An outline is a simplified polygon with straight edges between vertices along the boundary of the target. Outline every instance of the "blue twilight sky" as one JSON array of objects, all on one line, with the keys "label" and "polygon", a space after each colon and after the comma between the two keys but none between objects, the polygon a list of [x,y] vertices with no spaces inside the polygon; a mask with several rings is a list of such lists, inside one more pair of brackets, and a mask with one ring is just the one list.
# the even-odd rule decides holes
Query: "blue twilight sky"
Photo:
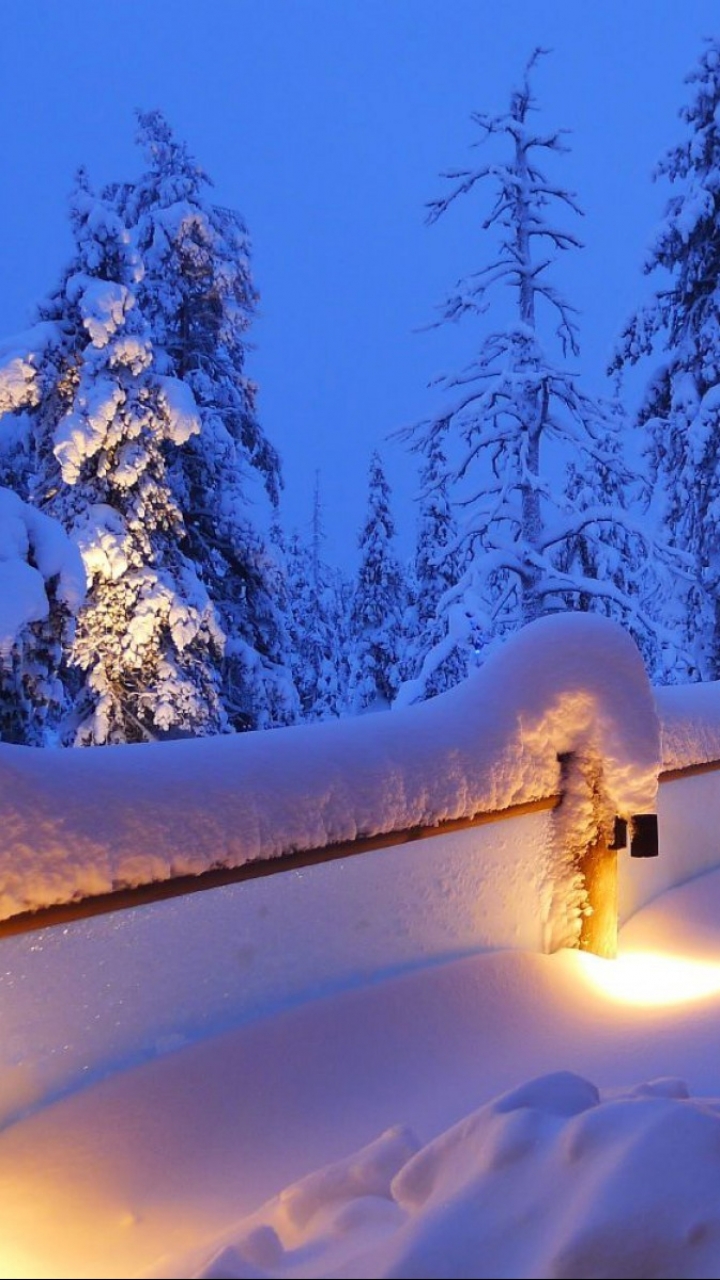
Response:
[{"label": "blue twilight sky", "polygon": [[352,565],[365,505],[369,455],[378,446],[386,463],[405,550],[411,543],[416,464],[388,433],[431,412],[442,403],[427,382],[465,362],[474,347],[473,325],[421,331],[459,275],[482,266],[489,254],[478,226],[486,207],[479,192],[430,228],[424,222],[424,203],[442,191],[441,170],[477,159],[472,111],[502,111],[534,45],[552,48],[533,80],[544,124],[570,129],[571,154],[555,162],[553,176],[575,191],[586,215],[577,229],[587,248],[567,258],[556,278],[581,313],[582,366],[589,388],[600,390],[606,357],[624,319],[647,289],[639,267],[668,193],[650,175],[662,152],[682,135],[677,113],[689,93],[683,81],[701,50],[703,37],[720,29],[719,0],[327,0],[1,0],[0,29],[4,58],[0,86],[3,198],[0,202],[0,335],[24,328],[32,302],[54,285],[70,248],[65,202],[76,166],[84,163],[96,184],[138,173],[141,159],[133,143],[135,108],[160,107],[214,182],[216,200],[243,212],[253,240],[255,281],[262,298],[248,370],[260,386],[259,409],[264,428],[283,458],[286,484],[282,518],[289,528],[309,525],[315,470],[320,468],[329,558]]}]

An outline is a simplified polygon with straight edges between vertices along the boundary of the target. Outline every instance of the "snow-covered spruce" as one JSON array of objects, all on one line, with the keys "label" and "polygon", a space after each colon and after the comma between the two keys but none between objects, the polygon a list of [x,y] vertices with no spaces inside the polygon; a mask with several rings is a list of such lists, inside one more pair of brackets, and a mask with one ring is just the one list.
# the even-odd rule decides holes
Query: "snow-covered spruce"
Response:
[{"label": "snow-covered spruce", "polygon": [[[637,590],[628,584],[634,566],[623,562],[629,537],[640,541],[647,561],[648,535],[617,502],[617,493],[636,483],[618,449],[619,425],[615,409],[585,394],[570,363],[579,352],[574,310],[548,276],[558,254],[580,247],[576,236],[551,215],[554,211],[580,214],[575,198],[539,167],[538,156],[564,153],[562,131],[546,131],[530,121],[536,105],[529,85],[540,51],[530,59],[521,86],[512,92],[508,112],[498,115],[475,114],[483,144],[498,144],[499,156],[476,168],[450,171],[452,190],[430,205],[429,221],[434,222],[460,197],[487,185],[494,195],[482,231],[497,234],[486,265],[460,283],[443,308],[444,321],[484,315],[498,292],[501,315],[511,294],[515,319],[486,331],[473,362],[442,382],[453,399],[439,416],[398,433],[417,450],[443,446],[450,461],[436,485],[447,484],[460,514],[460,535],[447,556],[461,556],[465,569],[444,598],[443,610],[459,605],[469,615],[475,635],[486,644],[550,610],[602,607],[640,632],[654,630]],[[578,501],[571,482],[562,493],[552,479],[559,461],[571,457],[585,475],[603,475],[590,500]],[[560,348],[561,360],[552,358],[541,339],[548,329]],[[587,568],[572,550],[580,542],[588,549]],[[438,662],[447,659],[446,644],[436,648]],[[432,675],[432,659],[425,659],[424,679]]]},{"label": "snow-covered spruce", "polygon": [[208,200],[209,180],[159,111],[139,114],[138,140],[147,164],[138,181],[115,189],[115,198],[144,265],[136,296],[152,332],[154,356],[158,369],[181,383],[194,402],[197,426],[169,461],[169,479],[174,499],[185,522],[185,547],[207,590],[227,640],[219,673],[224,706],[231,725],[238,730],[292,722],[300,711],[289,669],[288,621],[276,604],[273,589],[275,571],[270,550],[249,516],[252,480],[261,479],[271,502],[276,505],[281,484],[279,457],[263,432],[256,414],[256,388],[246,373],[247,332],[258,300],[251,274],[249,236],[241,216]]},{"label": "snow-covered spruce", "polygon": [[[143,269],[113,205],[92,193],[81,171],[70,204],[76,251],[57,290],[38,308],[39,325],[26,343],[24,390],[14,396],[12,408],[25,409],[31,424],[31,446],[24,486],[36,507],[59,520],[82,552],[89,592],[61,666],[65,702],[73,702],[74,715],[58,728],[65,740],[98,743],[146,739],[169,731],[214,732],[224,724],[215,669],[224,638],[206,592],[190,559],[182,552],[183,520],[168,480],[167,450],[185,443],[200,427],[191,391],[179,381],[158,370],[147,322],[137,302],[136,286]],[[13,380],[18,357],[4,368]]]},{"label": "snow-covered spruce", "polygon": [[292,623],[292,662],[295,684],[300,698],[303,720],[320,720],[339,715],[344,711],[348,678],[347,663],[348,586],[340,572],[327,564],[323,555],[324,533],[319,481],[316,476],[310,545],[306,544],[297,532],[291,537],[285,556]]},{"label": "snow-covered spruce", "polygon": [[403,679],[395,704],[402,705],[428,697],[452,687],[464,677],[475,658],[472,628],[466,610],[452,596],[462,572],[462,552],[459,544],[457,522],[448,497],[447,461],[438,438],[432,436],[427,443],[427,454],[421,472],[418,526],[415,555],[409,585],[410,599],[404,617],[404,633],[401,669]]},{"label": "snow-covered spruce", "polygon": [[205,178],[158,112],[140,116],[140,140],[148,155],[148,170],[136,184],[113,185],[96,198],[81,174],[73,200],[72,221],[77,250],[58,291],[38,309],[38,323],[26,334],[0,346],[0,411],[6,418],[0,450],[0,480],[60,520],[82,550],[90,584],[88,600],[62,664],[65,702],[77,703],[75,722],[64,724],[65,741],[137,741],[164,733],[202,733],[283,723],[296,718],[298,703],[289,670],[287,620],[273,598],[278,571],[262,538],[248,518],[247,474],[260,473],[274,502],[280,481],[277,456],[262,434],[254,412],[255,389],[244,373],[245,334],[255,302],[244,226],[239,216],[204,201]]},{"label": "snow-covered spruce", "polygon": [[406,593],[402,570],[394,548],[395,526],[390,506],[390,489],[378,452],[374,451],[370,462],[367,515],[359,540],[361,560],[349,617],[349,675],[348,706],[353,713],[390,706],[396,697],[401,681],[400,668],[402,644],[402,625],[406,602]]},{"label": "snow-covered spruce", "polygon": [[694,98],[680,113],[686,127],[685,137],[658,165],[655,176],[668,180],[674,187],[645,263],[645,273],[662,272],[654,298],[631,319],[623,332],[614,365],[621,368],[654,355],[660,361],[649,379],[638,419],[647,436],[647,455],[664,501],[662,514],[671,542],[689,557],[686,577],[673,579],[662,606],[680,641],[665,657],[666,676],[673,680],[717,679],[720,674],[720,617],[717,606],[720,570],[720,38],[710,38],[695,70],[687,79],[694,87]]}]

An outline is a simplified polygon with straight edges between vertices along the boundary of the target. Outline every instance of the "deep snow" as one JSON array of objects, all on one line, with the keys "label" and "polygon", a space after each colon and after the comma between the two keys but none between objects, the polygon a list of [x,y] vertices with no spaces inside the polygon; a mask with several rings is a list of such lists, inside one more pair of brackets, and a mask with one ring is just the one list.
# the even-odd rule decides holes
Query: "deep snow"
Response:
[{"label": "deep snow", "polygon": [[[289,1277],[603,1277],[717,1277],[720,1267],[720,869],[660,895],[624,926],[617,963],[568,950],[549,955],[510,949],[428,960],[419,944],[407,972],[377,965],[372,978],[319,997],[240,1008],[251,962],[279,973],[293,966],[293,944],[322,949],[327,913],[360,928],[353,883],[339,861],[331,891],[288,896],[285,916],[274,913],[280,890],[240,894],[241,885],[0,939],[0,1236],[0,1274],[17,1277]],[[716,687],[652,694],[633,643],[611,622],[573,615],[532,624],[473,680],[430,703],[356,721],[197,742],[70,753],[0,747],[3,912],[141,880],[461,815],[550,793],[559,783],[558,753],[570,751],[598,772],[610,811],[632,814],[654,807],[659,767],[717,757]],[[715,829],[681,822],[663,866],[676,881],[714,858]],[[423,920],[442,896],[446,851],[425,883],[410,862],[399,887],[423,897]],[[260,955],[249,957],[247,920],[271,920]],[[712,802],[712,776],[707,774],[676,786]],[[498,832],[492,849],[510,864],[514,843]],[[386,850],[351,860],[370,877],[373,859],[391,860]],[[478,890],[476,908],[493,911],[493,893]],[[376,892],[373,909],[395,919]],[[680,790],[668,810],[682,819]],[[572,821],[584,820],[581,796]]]},{"label": "deep snow", "polygon": [[[720,1250],[720,872],[713,872],[665,895],[636,916],[622,931],[623,954],[649,970],[655,1003],[643,1004],[628,960],[603,961],[568,951],[549,956],[517,952],[490,953],[421,969],[180,1045],[164,1029],[154,1061],[86,1081],[50,1104],[32,1092],[34,1061],[25,1061],[21,1033],[15,1029],[15,1070],[28,1084],[27,1111],[0,1133],[2,1273],[20,1277],[219,1276],[555,1276],[603,1277],[718,1276]],[[52,991],[25,983],[21,997],[27,1019],[46,1020],[46,1054],[59,1053],[78,992],[60,976]],[[62,971],[62,946],[86,921],[59,930],[2,940],[3,986],[21,985],[29,959],[50,943],[49,966]],[[112,938],[118,919],[100,920],[95,963],[102,965],[112,1011]],[[158,956],[190,900],[155,905]],[[195,955],[195,983],[204,983],[210,1003],[228,978]],[[181,981],[165,998],[181,1012],[188,971],[180,967]],[[220,889],[193,899],[193,911],[210,907]],[[668,987],[668,964],[681,986]]]}]

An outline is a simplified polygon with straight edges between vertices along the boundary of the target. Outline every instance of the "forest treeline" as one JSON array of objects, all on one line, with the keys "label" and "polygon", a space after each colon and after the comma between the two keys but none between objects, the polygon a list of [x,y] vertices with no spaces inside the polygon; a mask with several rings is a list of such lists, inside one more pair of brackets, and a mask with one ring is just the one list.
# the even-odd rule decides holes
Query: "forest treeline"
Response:
[{"label": "forest treeline", "polygon": [[[554,176],[568,153],[564,132],[540,126],[533,85],[542,50],[534,52],[503,113],[474,115],[477,164],[451,169],[441,194],[428,205],[428,222],[450,219],[456,202],[472,198],[482,212],[481,233],[468,250],[468,272],[443,303],[442,319],[476,327],[473,359],[444,378],[441,413],[398,433],[419,473],[415,547],[409,561],[398,554],[390,487],[378,452],[370,456],[357,574],[349,576],[328,563],[320,486],[316,484],[307,536],[282,527],[282,461],[263,428],[248,363],[249,334],[257,303],[248,232],[240,214],[213,203],[211,182],[159,111],[138,113],[139,176],[96,190],[83,170],[76,177],[69,208],[74,248],[57,284],[36,306],[30,329],[0,343],[0,740],[31,745],[91,745],[243,731],[386,708],[431,697],[458,683],[513,631],[544,613],[596,609],[630,629],[656,683],[720,678],[720,39],[711,38],[690,76],[681,136],[657,167],[671,192],[644,267],[657,286],[618,336],[604,399],[590,394],[582,381],[577,312],[553,278],[559,257],[580,254],[577,197]],[[634,365],[647,372],[640,410],[630,415],[624,403],[624,373]],[[262,490],[268,518],[258,518],[258,489]]]}]

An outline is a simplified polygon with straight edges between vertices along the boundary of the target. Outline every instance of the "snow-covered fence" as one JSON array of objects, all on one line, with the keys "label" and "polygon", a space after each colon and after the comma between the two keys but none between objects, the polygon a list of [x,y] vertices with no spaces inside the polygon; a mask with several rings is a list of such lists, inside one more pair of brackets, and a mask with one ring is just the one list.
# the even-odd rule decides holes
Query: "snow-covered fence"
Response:
[{"label": "snow-covered fence", "polygon": [[[577,857],[616,813],[625,816],[653,809],[660,759],[659,728],[653,699],[638,652],[620,627],[589,614],[544,618],[527,628],[462,686],[428,703],[386,714],[238,737],[88,751],[39,751],[0,745],[0,919],[51,905],[210,871],[218,873],[323,850],[339,858],[343,843],[377,838],[384,847],[415,837],[412,843],[357,859],[338,858],[338,870],[312,874],[318,886],[333,876],[367,882],[370,915],[378,913],[370,868],[383,866],[379,881],[387,915],[397,902],[403,918],[416,907],[425,933],[433,911],[442,916],[444,901],[453,900],[452,919],[471,914],[472,927],[451,928],[432,954],[505,945],[551,948],[578,940],[585,894]],[[561,785],[561,758],[573,760],[559,814],[520,817],[516,806],[551,804]],[[476,825],[493,815],[509,819],[491,832]],[[360,919],[360,887],[352,892]],[[273,896],[287,892],[273,884]],[[408,958],[400,947],[395,961]]]},{"label": "snow-covered fence", "polygon": [[270,961],[294,914],[318,924],[313,946],[306,940],[292,969],[293,991],[309,991],[328,981],[357,981],[373,973],[484,948],[511,947],[550,950],[565,944],[594,946],[586,935],[587,850],[604,849],[614,817],[653,811],[660,769],[670,770],[659,796],[662,857],[639,865],[620,855],[619,908],[621,920],[657,892],[719,862],[720,788],[712,772],[679,780],[677,770],[720,757],[720,685],[651,691],[636,649],[623,630],[599,617],[566,614],[530,625],[460,688],[421,706],[344,721],[228,738],[82,751],[41,751],[0,744],[0,914],[5,930],[42,924],[48,917],[22,916],[58,904],[80,904],[79,913],[110,910],[151,897],[242,880],[232,898],[233,925],[251,962],[245,975],[248,1007],[260,1008],[287,983]]},{"label": "snow-covered fence", "polygon": [[663,891],[720,865],[720,682],[657,688],[654,692],[662,733],[662,768],[657,808],[659,821],[661,857],[640,866],[628,859],[621,859],[619,865],[619,913],[621,922]]}]

